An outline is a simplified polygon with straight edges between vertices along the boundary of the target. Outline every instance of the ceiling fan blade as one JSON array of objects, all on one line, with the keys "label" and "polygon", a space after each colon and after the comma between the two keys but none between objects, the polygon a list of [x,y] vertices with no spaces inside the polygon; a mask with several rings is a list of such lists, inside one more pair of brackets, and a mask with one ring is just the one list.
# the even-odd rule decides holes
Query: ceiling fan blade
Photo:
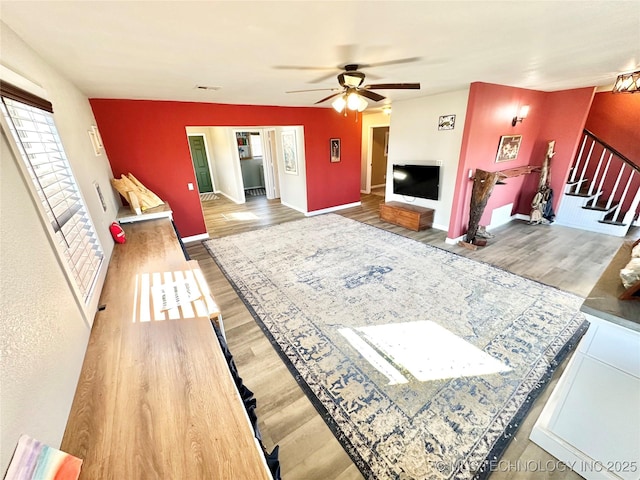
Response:
[{"label": "ceiling fan blade", "polygon": [[376,62],[368,64],[358,64],[358,68],[368,68],[380,66],[400,64],[416,62],[422,60],[422,57],[409,57],[407,58],[399,59],[380,62]]},{"label": "ceiling fan blade", "polygon": [[315,103],[315,104],[319,104],[324,102],[330,99],[340,95],[343,93],[341,92],[340,92],[328,96],[316,102]]},{"label": "ceiling fan blade", "polygon": [[287,91],[284,93],[301,93],[305,92],[324,91],[338,91],[341,89],[335,88],[320,88],[318,89],[309,89],[301,90]]},{"label": "ceiling fan blade", "polygon": [[411,89],[420,90],[420,83],[387,83],[385,84],[372,84],[362,88],[370,90],[379,89]]},{"label": "ceiling fan blade", "polygon": [[339,72],[340,71],[334,68],[332,72],[323,75],[308,82],[309,83],[320,83],[331,78],[335,77]]},{"label": "ceiling fan blade", "polygon": [[278,65],[272,67],[273,69],[286,70],[306,70],[304,71],[311,70],[336,70],[336,67],[318,66],[308,66],[286,65]]},{"label": "ceiling fan blade", "polygon": [[358,94],[362,96],[370,99],[377,102],[387,98],[377,93],[364,89],[359,89],[357,90],[356,90]]}]

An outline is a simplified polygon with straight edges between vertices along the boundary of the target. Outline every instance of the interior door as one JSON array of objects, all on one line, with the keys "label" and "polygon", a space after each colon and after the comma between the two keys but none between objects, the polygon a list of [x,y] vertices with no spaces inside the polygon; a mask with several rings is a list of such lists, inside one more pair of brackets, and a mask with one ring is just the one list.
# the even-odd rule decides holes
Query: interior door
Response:
[{"label": "interior door", "polygon": [[266,189],[267,199],[271,199],[280,198],[280,190],[277,169],[275,141],[275,129],[265,129],[262,135],[263,141],[264,169],[264,174]]},{"label": "interior door", "polygon": [[373,129],[372,155],[371,174],[371,187],[383,186],[386,182],[387,155],[389,127],[374,127]]},{"label": "interior door", "polygon": [[189,143],[196,179],[198,186],[199,193],[213,192],[213,182],[210,174],[209,163],[205,147],[204,136],[188,136]]}]

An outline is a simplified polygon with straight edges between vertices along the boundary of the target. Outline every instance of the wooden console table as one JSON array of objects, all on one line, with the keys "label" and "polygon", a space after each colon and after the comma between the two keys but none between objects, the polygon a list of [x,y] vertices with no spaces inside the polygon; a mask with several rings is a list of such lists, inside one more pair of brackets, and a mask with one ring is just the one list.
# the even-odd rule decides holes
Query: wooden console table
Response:
[{"label": "wooden console table", "polygon": [[619,276],[620,269],[630,260],[631,243],[625,243],[619,250],[581,307],[590,325],[544,408],[531,433],[530,439],[587,479],[636,480],[640,477],[640,302],[632,300],[618,300],[619,295],[624,289]]},{"label": "wooden console table", "polygon": [[434,210],[429,208],[421,207],[398,202],[389,202],[385,203],[381,203],[379,211],[380,219],[387,222],[404,227],[411,230],[418,231],[431,228],[433,222]]},{"label": "wooden console table", "polygon": [[[268,480],[272,478],[211,324],[210,316],[215,316],[215,307],[193,305],[189,308],[177,307],[175,312],[158,312],[149,293],[142,293],[143,276],[159,274],[172,280],[193,272],[197,264],[184,258],[170,219],[162,218],[125,224],[126,243],[115,245],[100,301],[104,308],[96,314],[73,403],[60,449],[84,460],[80,479],[213,479],[228,480],[245,479]],[[144,314],[144,302],[152,304],[150,315]]]}]

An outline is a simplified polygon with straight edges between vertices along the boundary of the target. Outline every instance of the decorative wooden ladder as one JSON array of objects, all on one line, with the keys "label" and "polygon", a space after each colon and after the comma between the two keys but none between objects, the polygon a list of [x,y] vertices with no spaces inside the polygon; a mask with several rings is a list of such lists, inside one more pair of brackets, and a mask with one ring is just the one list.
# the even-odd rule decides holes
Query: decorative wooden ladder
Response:
[{"label": "decorative wooden ladder", "polygon": [[640,203],[640,167],[587,130],[584,130],[582,143],[573,165],[565,188],[564,195],[555,219],[557,224],[616,236],[624,237],[637,217]]}]

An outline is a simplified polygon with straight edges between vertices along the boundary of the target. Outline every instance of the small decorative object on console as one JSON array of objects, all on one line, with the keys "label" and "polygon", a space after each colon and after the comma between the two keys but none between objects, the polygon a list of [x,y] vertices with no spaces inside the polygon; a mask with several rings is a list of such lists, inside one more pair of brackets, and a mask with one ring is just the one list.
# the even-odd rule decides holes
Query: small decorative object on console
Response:
[{"label": "small decorative object on console", "polygon": [[640,300],[640,240],[637,240],[633,245],[631,252],[631,258],[624,268],[620,269],[620,277],[625,290],[620,296],[619,298],[623,300],[628,300],[633,299]]}]

